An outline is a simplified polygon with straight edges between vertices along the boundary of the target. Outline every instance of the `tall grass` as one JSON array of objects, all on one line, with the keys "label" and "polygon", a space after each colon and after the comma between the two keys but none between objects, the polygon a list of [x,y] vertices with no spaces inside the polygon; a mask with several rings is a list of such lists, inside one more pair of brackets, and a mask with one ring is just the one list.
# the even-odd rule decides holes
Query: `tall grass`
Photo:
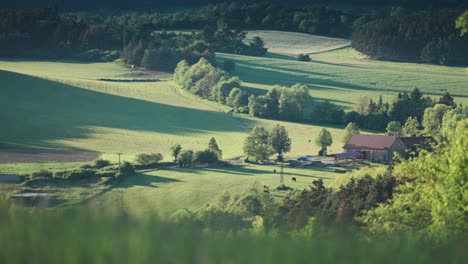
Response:
[{"label": "tall grass", "polygon": [[431,243],[410,237],[390,237],[383,239],[359,239],[352,235],[333,233],[302,232],[291,234],[276,232],[264,232],[257,229],[250,229],[239,232],[219,231],[215,232],[200,228],[194,223],[174,223],[162,222],[156,218],[146,219],[130,219],[121,215],[113,215],[91,210],[55,211],[26,211],[2,206],[0,210],[0,263],[67,263],[71,264],[76,263],[414,263],[461,263],[467,259],[462,247],[449,245],[435,248]]}]

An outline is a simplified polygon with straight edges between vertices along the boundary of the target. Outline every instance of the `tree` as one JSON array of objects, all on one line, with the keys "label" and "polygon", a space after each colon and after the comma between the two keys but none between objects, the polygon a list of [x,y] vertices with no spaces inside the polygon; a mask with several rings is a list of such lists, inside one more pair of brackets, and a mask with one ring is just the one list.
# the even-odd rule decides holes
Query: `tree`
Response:
[{"label": "tree", "polygon": [[456,24],[456,28],[461,30],[461,36],[468,32],[468,10],[467,10],[457,19]]},{"label": "tree", "polygon": [[273,152],[273,151],[268,141],[269,137],[269,133],[264,127],[256,126],[250,133],[244,142],[244,152],[249,160],[250,156],[251,157],[255,158],[256,162],[261,161],[268,159]]},{"label": "tree", "polygon": [[273,89],[269,90],[266,95],[266,106],[265,113],[267,118],[276,119],[280,118],[279,117],[279,101],[281,93],[280,88],[278,87],[273,87]]},{"label": "tree", "polygon": [[180,144],[177,144],[175,145],[170,148],[172,156],[172,158],[173,156],[175,161],[176,161],[179,154],[182,149],[182,148]]},{"label": "tree", "polygon": [[216,154],[218,159],[222,159],[222,151],[219,147],[214,137],[212,137],[209,142],[208,149],[215,153]]},{"label": "tree", "polygon": [[394,136],[401,136],[402,132],[402,127],[400,122],[396,121],[392,121],[390,122],[389,122],[386,129],[387,133],[387,135]]},{"label": "tree", "polygon": [[454,99],[450,94],[448,91],[439,99],[438,104],[443,104],[445,105],[453,107],[451,108],[456,108],[457,105],[456,104],[454,101]]},{"label": "tree", "polygon": [[345,133],[343,137],[343,143],[346,144],[352,136],[356,134],[360,134],[360,132],[359,128],[356,124],[351,122],[350,124],[349,122],[345,129]]},{"label": "tree", "polygon": [[404,127],[403,128],[403,133],[408,136],[416,136],[418,133],[420,125],[416,117],[409,117],[405,123]]},{"label": "tree", "polygon": [[183,151],[182,151],[178,154],[177,159],[179,162],[181,167],[188,167],[193,164],[193,156],[194,154],[192,150],[185,150]]},{"label": "tree", "polygon": [[269,143],[273,149],[278,155],[278,158],[282,157],[283,154],[289,152],[291,149],[291,140],[285,127],[280,125],[278,125],[274,127],[269,136]]},{"label": "tree", "polygon": [[368,96],[359,96],[357,99],[357,101],[355,107],[356,112],[357,112],[362,115],[366,115],[368,114],[369,98]]},{"label": "tree", "polygon": [[389,203],[384,203],[372,210],[369,211],[359,220],[366,225],[371,232],[383,235],[385,234],[406,232],[419,234],[443,242],[460,237],[467,233],[466,216],[467,157],[466,152],[468,148],[468,120],[461,120],[456,128],[449,133],[446,141],[442,144],[436,146],[433,152],[422,151],[418,157],[405,161],[395,167],[395,177],[402,183]]},{"label": "tree", "polygon": [[444,115],[452,109],[450,106],[447,106],[442,104],[438,104],[433,107],[429,108],[425,110],[422,124],[424,128],[424,132],[428,135],[434,136],[438,136],[441,128],[442,127],[443,119]]},{"label": "tree", "polygon": [[157,164],[159,161],[163,160],[163,155],[159,153],[153,153],[149,154],[138,154],[135,161],[140,164],[145,166]]},{"label": "tree", "polygon": [[326,153],[327,147],[331,146],[333,142],[332,136],[330,132],[327,129],[323,128],[319,133],[316,139],[315,140],[316,145],[320,147],[321,147],[321,151],[323,154],[324,156]]}]

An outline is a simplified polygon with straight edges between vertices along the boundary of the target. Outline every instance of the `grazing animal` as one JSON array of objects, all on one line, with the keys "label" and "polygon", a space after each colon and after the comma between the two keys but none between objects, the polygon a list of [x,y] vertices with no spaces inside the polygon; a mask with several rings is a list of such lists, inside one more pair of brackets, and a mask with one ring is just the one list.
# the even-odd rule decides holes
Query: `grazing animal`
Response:
[{"label": "grazing animal", "polygon": [[376,84],[376,82],[372,82],[374,83],[370,83],[370,84],[375,86]]},{"label": "grazing animal", "polygon": [[291,180],[294,182],[296,182],[296,178],[294,177],[293,176]]},{"label": "grazing animal", "polygon": [[266,189],[263,191],[263,192],[267,194],[270,194],[270,191]]},{"label": "grazing animal", "polygon": [[131,65],[131,68],[132,70],[135,69],[135,65]]}]

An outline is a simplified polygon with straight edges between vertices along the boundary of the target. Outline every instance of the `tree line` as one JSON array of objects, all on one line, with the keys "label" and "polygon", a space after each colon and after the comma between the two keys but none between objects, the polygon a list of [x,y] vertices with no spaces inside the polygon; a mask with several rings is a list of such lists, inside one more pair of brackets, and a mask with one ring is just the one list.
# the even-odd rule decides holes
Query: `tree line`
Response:
[{"label": "tree line", "polygon": [[[462,10],[458,11],[444,11],[425,11],[410,15],[398,14],[369,22],[355,29],[352,36],[352,46],[357,50],[369,56],[374,59],[421,62],[444,65],[467,65],[468,57],[468,51],[465,46],[468,46],[468,36],[462,34],[463,17],[461,17]],[[455,23],[458,19],[459,28],[455,27]]]}]

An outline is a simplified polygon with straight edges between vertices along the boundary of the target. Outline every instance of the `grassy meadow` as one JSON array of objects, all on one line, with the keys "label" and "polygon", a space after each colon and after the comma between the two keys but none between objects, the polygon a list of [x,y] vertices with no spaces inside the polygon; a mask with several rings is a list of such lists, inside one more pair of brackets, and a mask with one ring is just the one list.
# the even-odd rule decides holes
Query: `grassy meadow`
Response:
[{"label": "grassy meadow", "polygon": [[[0,116],[0,121],[9,125],[3,129],[0,144],[7,147],[62,148],[75,148],[96,151],[102,153],[104,158],[116,161],[118,152],[124,153],[123,159],[132,160],[135,154],[150,152],[162,152],[169,161],[169,147],[177,143],[188,149],[204,149],[210,138],[215,137],[223,151],[225,159],[242,155],[242,143],[248,132],[256,124],[272,127],[278,123],[286,125],[293,139],[293,149],[289,156],[295,156],[315,153],[319,149],[308,140],[313,139],[321,127],[317,126],[256,119],[245,115],[240,115],[233,118],[224,113],[229,109],[215,103],[200,99],[177,88],[166,74],[134,72],[115,63],[99,64],[81,64],[62,62],[0,62],[0,78],[4,81],[0,103],[6,110]],[[108,82],[97,80],[103,78],[113,79],[130,78],[133,74],[139,78],[146,74],[161,81],[149,82]],[[334,149],[340,149],[341,128],[330,128],[335,139]]]},{"label": "grassy meadow", "polygon": [[[318,148],[313,142],[322,125],[302,124],[259,119],[243,115],[227,116],[228,107],[202,99],[183,91],[172,82],[172,74],[129,69],[118,63],[83,63],[60,61],[5,60],[0,62],[1,98],[0,124],[4,124],[0,132],[0,148],[77,149],[99,152],[102,158],[117,162],[117,153],[123,153],[122,160],[132,161],[140,153],[162,153],[167,161],[171,160],[169,148],[176,143],[186,149],[201,150],[206,148],[210,138],[215,137],[226,160],[242,156],[243,141],[253,126],[260,125],[271,128],[277,124],[285,125],[292,140],[292,150],[286,158],[317,154]],[[236,71],[247,88],[263,93],[276,84],[290,86],[297,82],[309,85],[313,98],[326,99],[350,109],[359,96],[366,95],[376,100],[380,94],[386,101],[394,98],[397,91],[408,91],[418,86],[425,94],[438,95],[448,90],[456,96],[457,103],[467,104],[468,91],[465,87],[468,75],[464,68],[460,68],[366,60],[347,46],[349,41],[311,36],[307,38],[302,34],[263,31],[254,33],[265,38],[271,53],[261,58],[217,53],[218,60],[232,60],[236,62]],[[240,192],[256,181],[274,188],[279,184],[279,175],[271,173],[275,167],[249,165],[244,167],[160,170],[140,173],[91,200],[98,207],[119,204],[122,199],[133,215],[145,215],[153,211],[168,215],[180,208],[195,209],[214,200],[227,190],[233,193]],[[323,178],[328,185],[336,179],[347,178],[331,170],[315,169],[293,169],[287,168],[285,182],[295,189],[305,188],[315,179]],[[17,173],[29,173],[42,169],[60,170],[86,164],[72,163],[36,163],[0,164],[0,174]],[[67,195],[69,203],[79,203],[93,195],[82,195],[87,187],[73,188],[69,186],[54,190]],[[334,140],[329,152],[340,152],[342,148],[343,127],[328,127]],[[313,53],[311,62],[298,62],[291,55],[304,52]],[[296,177],[299,182],[292,184],[290,177]],[[274,191],[278,198],[285,194]],[[3,186],[4,190],[12,190],[11,186]],[[286,40],[297,45],[287,45]],[[99,190],[99,185],[89,187]]]}]

